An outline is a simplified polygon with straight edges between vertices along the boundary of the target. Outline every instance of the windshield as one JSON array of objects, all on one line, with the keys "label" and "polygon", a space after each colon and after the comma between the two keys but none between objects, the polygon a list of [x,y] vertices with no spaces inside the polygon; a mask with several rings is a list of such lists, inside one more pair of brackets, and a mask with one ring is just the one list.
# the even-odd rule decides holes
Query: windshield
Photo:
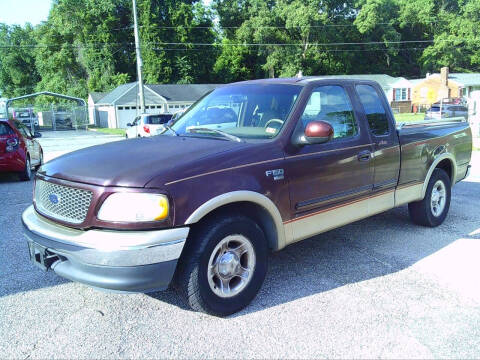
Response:
[{"label": "windshield", "polygon": [[[172,127],[176,134],[181,135],[207,136],[212,137],[226,138],[222,132],[243,139],[269,139],[275,137],[283,126],[302,89],[303,86],[283,84],[244,84],[222,87],[213,91],[191,107]],[[173,132],[167,130],[166,135]]]}]

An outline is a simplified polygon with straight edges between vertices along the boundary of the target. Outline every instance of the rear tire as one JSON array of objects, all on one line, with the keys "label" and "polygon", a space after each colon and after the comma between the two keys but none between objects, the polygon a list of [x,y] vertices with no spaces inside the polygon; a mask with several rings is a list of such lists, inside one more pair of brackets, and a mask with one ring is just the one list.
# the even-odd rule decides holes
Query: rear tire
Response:
[{"label": "rear tire", "polygon": [[251,219],[242,215],[216,216],[193,229],[178,265],[173,284],[186,303],[194,310],[218,316],[227,316],[244,308],[253,300],[263,283],[266,274],[268,249],[264,234],[260,227]]},{"label": "rear tire", "polygon": [[31,165],[30,158],[27,154],[27,157],[25,163],[25,167],[23,171],[19,173],[20,180],[25,181],[30,181],[32,177],[32,170]]},{"label": "rear tire", "polygon": [[413,222],[419,225],[430,227],[435,227],[443,223],[448,213],[451,199],[451,182],[449,177],[445,171],[441,169],[435,169],[432,174],[427,187],[424,199],[420,201],[413,202],[408,204],[409,214]]}]

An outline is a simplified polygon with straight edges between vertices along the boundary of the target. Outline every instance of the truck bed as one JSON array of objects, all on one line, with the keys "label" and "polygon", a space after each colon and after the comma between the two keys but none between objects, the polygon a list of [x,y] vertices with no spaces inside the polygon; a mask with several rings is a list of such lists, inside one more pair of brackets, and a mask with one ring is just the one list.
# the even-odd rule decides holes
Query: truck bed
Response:
[{"label": "truck bed", "polygon": [[[447,121],[428,121],[403,124],[397,128],[401,149],[401,162],[398,186],[415,183],[423,183],[432,164],[439,159],[451,159],[455,165],[451,166],[445,165],[447,173],[449,172],[452,181],[452,185],[465,177],[468,165],[471,157],[472,141],[472,135],[468,122],[454,119],[450,119]],[[422,160],[419,167],[419,157]]]}]

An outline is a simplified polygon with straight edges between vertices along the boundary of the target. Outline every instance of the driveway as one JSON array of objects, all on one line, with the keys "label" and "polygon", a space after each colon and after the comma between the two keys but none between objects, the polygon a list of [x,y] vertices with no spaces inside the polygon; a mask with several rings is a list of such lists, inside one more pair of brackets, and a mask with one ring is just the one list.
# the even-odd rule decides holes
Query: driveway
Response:
[{"label": "driveway", "polygon": [[231,317],[223,319],[193,312],[187,309],[173,291],[150,294],[119,294],[102,292],[60,278],[51,272],[44,273],[29,263],[26,245],[21,233],[20,213],[31,203],[31,183],[21,183],[8,176],[0,177],[0,188],[3,203],[0,219],[0,355],[9,358],[234,358],[480,358],[480,221],[478,200],[480,192],[480,153],[476,152],[472,177],[455,186],[449,215],[443,225],[434,229],[420,227],[411,223],[405,206],[295,244],[269,257],[269,271],[262,290],[250,306]]}]

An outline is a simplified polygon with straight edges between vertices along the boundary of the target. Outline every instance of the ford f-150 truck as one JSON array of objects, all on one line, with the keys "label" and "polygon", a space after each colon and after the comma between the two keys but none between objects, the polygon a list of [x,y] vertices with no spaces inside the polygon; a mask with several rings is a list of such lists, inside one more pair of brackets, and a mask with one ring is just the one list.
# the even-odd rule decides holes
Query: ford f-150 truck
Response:
[{"label": "ford f-150 truck", "polygon": [[471,132],[467,122],[455,121],[398,126],[382,90],[374,81],[305,77],[301,78],[257,80],[225,85],[204,96],[161,134],[152,138],[133,139],[87,148],[64,155],[43,165],[36,175],[33,204],[23,212],[24,233],[29,246],[31,260],[44,270],[51,269],[60,276],[99,288],[129,292],[151,292],[173,285],[193,309],[221,316],[233,313],[243,308],[255,297],[266,275],[268,251],[277,251],[292,243],[407,203],[413,223],[434,228],[444,222],[449,209],[452,186],[468,176],[472,144]]}]

